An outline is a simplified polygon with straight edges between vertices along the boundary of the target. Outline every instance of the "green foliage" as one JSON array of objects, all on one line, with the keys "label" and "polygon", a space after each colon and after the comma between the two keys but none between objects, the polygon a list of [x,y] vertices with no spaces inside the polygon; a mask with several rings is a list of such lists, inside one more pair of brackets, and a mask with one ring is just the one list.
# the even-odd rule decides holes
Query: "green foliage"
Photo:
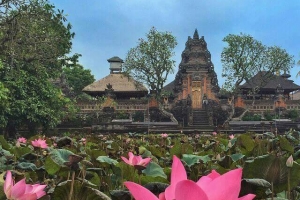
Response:
[{"label": "green foliage", "polygon": [[[37,128],[41,127],[47,129],[56,126],[65,116],[67,112],[73,111],[73,103],[62,94],[60,90],[49,81],[57,78],[62,73],[62,67],[77,60],[78,54],[68,58],[66,54],[70,53],[72,43],[71,40],[75,34],[71,32],[71,25],[66,23],[67,22],[63,11],[55,11],[55,7],[49,4],[47,0],[31,0],[29,1],[9,1],[10,6],[0,5],[2,12],[0,14],[0,39],[1,45],[0,52],[0,56],[3,66],[0,70],[0,98],[7,98],[6,109],[0,111],[0,126],[5,127],[8,134],[14,134],[19,127],[23,126],[27,126],[31,132],[35,132]],[[5,100],[0,102],[0,107]]]},{"label": "green foliage", "polygon": [[160,95],[160,93],[166,81],[169,74],[174,72],[175,61],[171,59],[174,54],[173,50],[177,44],[175,37],[171,33],[167,32],[161,32],[157,31],[153,26],[149,32],[146,36],[146,39],[139,39],[138,45],[135,47],[130,49],[126,57],[124,65],[124,70],[127,75],[132,77],[139,82],[147,85],[150,90],[156,91],[156,95]]},{"label": "green foliage", "polygon": [[18,169],[25,170],[29,170],[36,171],[38,169],[34,163],[26,162],[19,162],[16,167]]},{"label": "green foliage", "polygon": [[293,56],[289,55],[286,50],[279,48],[281,47],[275,46],[267,47],[260,42],[249,35],[240,33],[242,34],[238,35],[230,34],[222,40],[228,44],[228,46],[224,48],[221,55],[221,59],[223,67],[222,77],[226,78],[224,86],[226,90],[232,91],[236,91],[241,83],[248,80],[259,72],[268,72],[261,81],[256,83],[259,88],[268,82],[265,81],[268,80],[268,75],[274,74],[274,72],[279,71],[288,71],[294,64]]},{"label": "green foliage", "polygon": [[293,152],[294,154],[294,149],[293,145],[289,144],[291,143],[285,138],[287,137],[281,136],[279,138],[280,148],[284,151],[286,151],[292,154]]},{"label": "green foliage", "polygon": [[286,117],[291,119],[294,120],[298,119],[300,117],[299,110],[294,110],[296,109],[287,111]]},{"label": "green foliage", "polygon": [[163,168],[161,168],[158,164],[154,162],[150,162],[147,166],[146,169],[143,170],[143,173],[147,176],[161,177],[165,179],[167,178],[166,174],[164,173]]},{"label": "green foliage", "polygon": [[[9,95],[9,90],[5,87],[2,81],[0,79],[0,128],[5,126],[7,122],[7,120],[4,116],[4,113],[9,111],[9,98],[8,93]],[[0,61],[0,74],[2,69],[3,68],[1,60]]]},{"label": "green foliage", "polygon": [[129,119],[129,113],[127,113],[124,111],[118,111],[116,114],[116,119]]},{"label": "green foliage", "polygon": [[182,160],[190,167],[196,164],[199,164],[200,163],[200,159],[203,163],[206,163],[211,160],[209,156],[208,155],[202,156],[193,155],[189,154],[183,154]]},{"label": "green foliage", "polygon": [[[72,196],[71,200],[91,200],[95,199],[96,200],[111,200],[107,195],[103,193],[98,190],[93,188],[86,184],[82,184],[81,182],[77,181],[75,181],[73,186],[73,190],[74,192]],[[71,181],[65,181],[67,182],[63,182],[58,185],[52,195],[53,199],[68,200],[70,200],[68,197],[69,197],[69,192],[71,188]]]},{"label": "green foliage", "polygon": [[49,157],[47,157],[45,161],[44,167],[45,165],[45,170],[46,170],[48,174],[53,175],[57,173],[61,167],[61,165],[60,165],[55,162]]},{"label": "green foliage", "polygon": [[107,156],[100,156],[95,160],[98,160],[100,162],[106,163],[110,165],[116,165],[118,162],[116,160],[112,159]]},{"label": "green foliage", "polygon": [[[47,193],[54,199],[63,199],[68,198],[71,188],[73,187],[73,199],[109,199],[105,194],[113,194],[112,199],[128,198],[128,193],[117,191],[123,188],[124,181],[133,181],[143,185],[155,194],[162,193],[169,184],[173,154],[182,159],[189,180],[197,181],[201,176],[206,175],[213,169],[221,174],[238,167],[243,167],[243,177],[241,189],[241,194],[255,193],[258,199],[267,199],[271,197],[271,182],[274,187],[274,195],[282,191],[286,193],[288,169],[290,169],[291,185],[294,194],[299,181],[299,173],[300,167],[298,163],[300,155],[298,148],[300,134],[296,131],[291,130],[287,134],[276,136],[270,133],[265,133],[262,138],[252,134],[235,135],[234,139],[229,139],[227,134],[219,134],[215,136],[172,134],[166,139],[162,139],[160,134],[152,134],[146,135],[137,133],[133,134],[128,133],[103,135],[87,134],[85,136],[87,143],[78,142],[82,137],[83,133],[66,137],[56,138],[55,141],[62,141],[58,150],[53,147],[43,150],[33,149],[29,144],[23,144],[19,147],[15,146],[15,141],[6,141],[2,135],[0,139],[0,170],[4,171],[8,169],[12,170],[16,177],[16,182],[26,177],[27,183],[33,184],[37,182],[42,182],[48,185]],[[129,151],[144,158],[151,157],[151,161],[141,173],[133,166],[127,164],[120,159],[122,155],[127,157]],[[286,168],[286,162],[288,155],[293,155],[295,161],[292,168]],[[77,163],[78,160],[78,170],[72,170],[70,166],[71,162]],[[70,175],[76,179],[71,187]],[[45,137],[49,146],[54,143]],[[7,150],[2,149],[2,144]]]},{"label": "green foliage", "polygon": [[259,199],[265,199],[268,195],[269,191],[268,193],[269,188],[271,188],[271,184],[267,181],[263,179],[258,179],[254,178],[256,179],[243,179],[242,182],[242,186],[240,194],[240,196],[243,196],[249,194],[249,193],[256,194],[256,198]]},{"label": "green foliage", "polygon": [[261,121],[261,115],[255,113],[249,112],[247,112],[242,118],[243,121]]},{"label": "green foliage", "polygon": [[171,151],[170,149],[170,154],[171,156],[175,155],[180,158],[180,156],[181,158],[183,154],[189,154],[193,152],[193,147],[189,144],[186,143],[182,144],[178,142],[172,147]]},{"label": "green foliage", "polygon": [[266,111],[265,113],[264,111],[264,116],[265,120],[270,121],[274,119],[274,117],[271,113],[270,111]]},{"label": "green foliage", "polygon": [[[265,156],[258,157],[252,161],[246,162],[245,167],[244,165],[243,173],[245,178],[260,178],[265,180],[274,185],[274,193],[278,193],[282,191],[287,189],[287,181],[288,169],[286,166],[286,159],[288,158],[283,157],[279,157],[272,155],[263,155]],[[293,188],[298,185],[300,176],[299,172],[300,168],[300,165],[294,163],[293,167],[291,169],[291,174],[290,179],[291,177],[291,188]]]},{"label": "green foliage", "polygon": [[94,82],[95,80],[94,76],[91,74],[91,70],[87,69],[84,69],[82,65],[76,64],[76,65],[68,67],[64,67],[63,70],[65,76],[67,81],[68,86],[73,90],[76,96],[77,96],[81,94],[84,87]]},{"label": "green foliage", "polygon": [[134,113],[132,117],[133,121],[136,122],[143,122],[144,120],[144,112],[142,111],[138,111],[134,112]]},{"label": "green foliage", "polygon": [[255,145],[255,144],[253,140],[249,135],[244,134],[240,136],[237,141],[240,147],[242,153],[245,154],[249,154],[254,149]]},{"label": "green foliage", "polygon": [[50,156],[53,161],[57,164],[61,166],[64,166],[65,163],[69,161],[69,157],[70,155],[74,155],[74,153],[68,150],[64,149],[50,149]]}]

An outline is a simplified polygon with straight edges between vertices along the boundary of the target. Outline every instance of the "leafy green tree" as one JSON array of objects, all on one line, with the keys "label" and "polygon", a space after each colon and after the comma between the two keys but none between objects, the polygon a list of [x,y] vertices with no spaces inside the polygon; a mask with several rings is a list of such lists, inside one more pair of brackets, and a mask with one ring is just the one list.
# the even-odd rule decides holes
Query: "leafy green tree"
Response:
[{"label": "leafy green tree", "polygon": [[94,76],[91,74],[91,70],[87,69],[84,69],[82,65],[76,64],[76,65],[68,67],[64,67],[63,70],[65,76],[69,87],[73,90],[76,96],[82,94],[82,89],[86,86],[94,82],[95,80]]},{"label": "leafy green tree", "polygon": [[[6,123],[7,121],[5,117],[4,118],[4,113],[8,111],[9,107],[9,103],[8,105],[9,100],[8,97],[9,91],[4,85],[0,79],[0,127],[3,127]],[[0,61],[0,71],[2,68],[2,64]]]},{"label": "leafy green tree", "polygon": [[[222,40],[228,44],[222,51],[221,58],[223,69],[222,75],[225,79],[224,88],[227,90],[232,92],[232,102],[234,102],[234,97],[239,91],[239,86],[243,83],[248,80],[255,75],[260,72],[266,72],[264,76],[258,85],[260,87],[267,83],[271,76],[269,76],[276,72],[283,71],[289,71],[294,64],[293,56],[289,55],[286,50],[276,46],[267,47],[260,42],[249,35],[243,34],[237,35],[230,34]],[[232,112],[229,118],[230,120],[234,114],[234,106],[232,106]],[[257,93],[259,88],[255,88],[252,92],[253,94]]]},{"label": "leafy green tree", "polygon": [[242,83],[248,80],[259,72],[266,71],[268,75],[273,74],[278,71],[289,71],[294,64],[293,56],[289,55],[286,51],[277,46],[268,47],[264,45],[249,35],[244,34],[236,35],[230,34],[224,38],[223,41],[228,43],[228,46],[223,49],[221,56],[221,58],[223,69],[222,77],[224,77],[225,81],[224,88],[230,91],[236,91]]},{"label": "leafy green tree", "polygon": [[157,96],[159,96],[164,84],[166,81],[169,74],[174,72],[175,61],[170,58],[175,54],[173,50],[177,44],[176,39],[171,33],[167,32],[161,32],[157,31],[153,26],[146,35],[146,39],[139,39],[138,45],[135,47],[130,49],[126,57],[124,65],[124,70],[126,74],[132,77],[139,82],[148,86],[151,91],[155,91]]},{"label": "leafy green tree", "polygon": [[39,127],[49,128],[54,126],[62,120],[72,106],[71,101],[62,95],[61,90],[53,85],[50,81],[57,78],[62,72],[62,67],[77,60],[78,56],[77,54],[71,57],[65,57],[70,52],[74,35],[71,31],[71,26],[67,22],[62,10],[55,11],[55,7],[49,4],[47,0],[31,0],[25,1],[10,0],[0,3],[0,58],[3,63],[3,67],[0,71],[0,79],[6,89],[8,89],[9,109],[0,116],[8,122],[3,126],[7,133],[12,135],[19,126],[28,126],[32,131]]}]

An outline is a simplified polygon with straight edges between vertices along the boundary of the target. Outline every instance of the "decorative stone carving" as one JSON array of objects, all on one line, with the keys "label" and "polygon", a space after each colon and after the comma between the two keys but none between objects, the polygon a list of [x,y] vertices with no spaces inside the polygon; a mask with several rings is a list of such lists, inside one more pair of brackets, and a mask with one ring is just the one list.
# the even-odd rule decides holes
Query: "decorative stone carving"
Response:
[{"label": "decorative stone carving", "polygon": [[[186,115],[186,120],[188,120],[188,124],[192,124],[193,116],[193,109],[202,109],[202,102],[203,94],[206,93],[208,100],[211,99],[216,100],[219,89],[217,77],[216,73],[215,73],[213,64],[211,60],[211,54],[207,48],[207,44],[203,36],[200,38],[196,28],[192,39],[190,36],[185,44],[185,48],[181,55],[182,59],[180,64],[179,69],[176,75],[173,88],[174,96],[174,103],[177,111],[182,110],[181,113],[183,113],[183,108]],[[183,96],[183,88],[184,90],[185,96]],[[175,103],[179,101],[182,103]],[[177,108],[181,106],[182,109]],[[175,117],[179,115],[174,114]]]}]

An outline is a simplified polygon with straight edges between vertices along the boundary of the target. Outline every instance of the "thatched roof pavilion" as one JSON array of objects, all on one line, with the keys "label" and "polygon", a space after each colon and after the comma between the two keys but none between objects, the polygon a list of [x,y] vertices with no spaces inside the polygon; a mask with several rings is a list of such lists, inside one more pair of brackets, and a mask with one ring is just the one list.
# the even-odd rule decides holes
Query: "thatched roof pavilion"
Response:
[{"label": "thatched roof pavilion", "polygon": [[274,98],[279,94],[281,94],[290,99],[290,94],[295,91],[300,90],[300,86],[296,84],[295,84],[293,80],[289,80],[290,75],[285,73],[281,75],[277,75],[269,72],[263,71],[258,73],[244,84],[240,86],[241,93],[244,95],[248,96],[247,98],[253,98],[253,94],[249,96],[248,95],[250,90],[257,89],[258,93],[254,96],[257,98],[263,99],[268,98]]},{"label": "thatched roof pavilion", "polygon": [[110,74],[107,76],[87,86],[82,91],[92,96],[100,96],[104,95],[109,91],[107,90],[111,90],[117,99],[123,99],[138,98],[143,97],[148,94],[148,90],[144,86],[133,79],[124,75],[122,72],[122,66],[123,60],[116,56],[109,59],[108,58],[108,62],[110,62]]},{"label": "thatched roof pavilion", "polygon": [[258,73],[248,81],[242,85],[240,87],[241,90],[246,91],[250,90],[254,88],[258,88],[259,89],[259,93],[268,94],[275,94],[278,87],[279,86],[284,90],[284,94],[289,94],[289,93],[300,89],[300,86],[294,83],[293,80],[289,80],[290,75],[285,73],[281,75],[271,74],[273,73],[263,71]]}]

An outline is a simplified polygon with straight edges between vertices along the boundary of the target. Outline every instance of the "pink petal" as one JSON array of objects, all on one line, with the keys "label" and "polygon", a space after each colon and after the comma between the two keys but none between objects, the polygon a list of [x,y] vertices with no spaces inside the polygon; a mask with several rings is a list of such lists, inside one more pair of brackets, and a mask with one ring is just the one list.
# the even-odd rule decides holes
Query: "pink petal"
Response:
[{"label": "pink petal", "polygon": [[209,178],[214,179],[220,176],[220,174],[214,170],[213,169],[211,173],[207,175]]},{"label": "pink petal", "polygon": [[45,148],[43,149],[47,148],[48,148],[48,147],[47,143],[42,143],[41,146],[41,148]]},{"label": "pink petal", "polygon": [[138,165],[140,158],[139,160],[138,156],[134,156],[132,159],[132,164],[134,165]]},{"label": "pink petal", "polygon": [[17,199],[23,196],[25,192],[26,188],[25,178],[21,180],[14,185],[11,189],[11,195],[12,199]]},{"label": "pink petal", "polygon": [[238,200],[253,200],[254,199],[256,195],[252,194],[247,194],[249,195],[246,195],[242,197],[238,198]]},{"label": "pink petal", "polygon": [[133,182],[124,182],[125,185],[129,190],[132,195],[135,199],[136,200],[158,200],[158,198],[152,193],[147,189]]},{"label": "pink petal", "polygon": [[26,192],[27,193],[35,193],[37,197],[38,198],[39,198],[45,195],[47,193],[44,190],[44,188],[48,185],[33,184],[35,185],[27,185]]},{"label": "pink petal", "polygon": [[30,142],[32,143],[32,144],[35,148],[37,145],[37,141],[35,140]]},{"label": "pink petal", "polygon": [[220,174],[214,170],[212,170],[212,172],[206,176],[202,176],[197,182],[197,185],[201,187],[201,188],[205,188],[211,181],[220,176]]},{"label": "pink petal", "polygon": [[132,163],[126,158],[122,156],[121,155],[121,159],[126,163],[130,165],[132,165]]},{"label": "pink petal", "polygon": [[238,199],[238,196],[240,191],[241,185],[242,169],[240,168],[238,169],[232,170],[216,178],[206,185],[203,185],[202,188],[206,193],[210,200],[234,200]]},{"label": "pink petal", "polygon": [[166,199],[171,200],[175,199],[175,188],[177,183],[183,180],[185,180],[187,179],[187,175],[184,167],[182,163],[179,158],[177,158],[174,154],[173,159],[171,175],[171,185],[165,189],[165,195]]},{"label": "pink petal", "polygon": [[4,192],[8,198],[11,196],[11,189],[13,185],[13,183],[11,171],[8,170],[6,174],[6,177],[4,185]]},{"label": "pink petal", "polygon": [[173,199],[180,200],[210,200],[205,193],[197,184],[192,181],[188,180],[184,180],[177,183],[175,193],[175,198]]},{"label": "pink petal", "polygon": [[163,192],[159,194],[159,200],[166,200],[165,195],[165,193]]},{"label": "pink petal", "polygon": [[134,154],[131,152],[128,153],[129,157],[129,162],[132,163],[133,163],[133,159],[135,158]]},{"label": "pink petal", "polygon": [[147,158],[143,159],[142,161],[140,161],[138,165],[140,165],[147,166],[151,160],[151,158]]},{"label": "pink petal", "polygon": [[39,191],[35,193],[37,197],[37,199],[38,199],[44,196],[45,194],[46,196],[46,192],[44,191]]},{"label": "pink petal", "polygon": [[205,189],[207,185],[211,183],[213,180],[213,179],[207,176],[204,176],[200,178],[196,183],[198,186],[204,189]]},{"label": "pink petal", "polygon": [[34,200],[38,199],[37,195],[33,193],[28,193],[30,194],[25,194],[17,199],[18,200]]}]

